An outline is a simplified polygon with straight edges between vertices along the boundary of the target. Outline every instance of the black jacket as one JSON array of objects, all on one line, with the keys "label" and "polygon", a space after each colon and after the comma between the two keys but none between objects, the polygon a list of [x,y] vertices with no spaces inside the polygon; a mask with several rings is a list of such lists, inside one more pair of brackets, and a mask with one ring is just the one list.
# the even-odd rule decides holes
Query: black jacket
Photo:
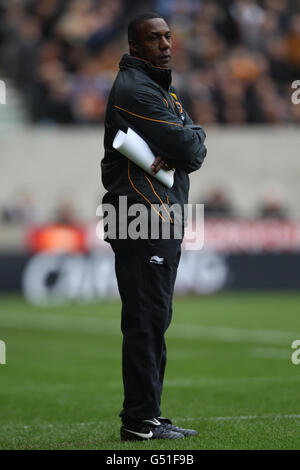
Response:
[{"label": "black jacket", "polygon": [[[104,145],[105,149],[105,155],[101,163],[103,185],[108,190],[103,199],[103,203],[114,203],[120,195],[126,195],[128,199],[128,204],[140,202],[151,207],[151,204],[171,204],[178,203],[182,206],[188,202],[189,180],[188,173],[200,168],[206,155],[206,149],[204,142],[206,136],[201,126],[196,126],[183,108],[175,90],[171,85],[171,70],[153,66],[147,61],[125,54],[119,64],[120,69],[110,93],[106,112]],[[112,143],[118,130],[127,131],[129,126],[147,142],[155,156],[160,156],[175,170],[173,187],[168,189],[153,177],[149,175],[113,148]]]}]

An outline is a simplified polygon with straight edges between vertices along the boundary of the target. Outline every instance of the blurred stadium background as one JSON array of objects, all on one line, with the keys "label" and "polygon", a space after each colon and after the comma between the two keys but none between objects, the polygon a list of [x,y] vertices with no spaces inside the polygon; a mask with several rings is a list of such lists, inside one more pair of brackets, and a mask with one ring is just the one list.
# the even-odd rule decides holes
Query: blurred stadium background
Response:
[{"label": "blurred stadium background", "polygon": [[[206,226],[204,250],[200,253],[184,254],[177,284],[177,292],[208,293],[226,289],[299,288],[300,212],[299,158],[300,138],[300,105],[292,101],[292,83],[300,78],[300,1],[276,0],[203,1],[199,0],[155,0],[144,2],[113,0],[47,0],[1,1],[0,54],[1,78],[6,85],[6,104],[0,106],[1,152],[0,220],[1,291],[21,291],[33,301],[47,301],[51,298],[101,298],[117,295],[110,249],[96,238],[96,210],[103,194],[99,164],[103,154],[103,123],[107,98],[122,55],[127,49],[126,27],[129,19],[139,12],[153,10],[163,15],[171,25],[174,45],[173,72],[174,82],[190,115],[207,130],[208,157],[202,170],[191,176],[191,202],[205,203]],[[42,258],[36,255],[46,251],[56,254],[51,258]]]},{"label": "blurred stadium background", "polygon": [[[107,99],[122,54],[127,51],[126,22],[139,12],[155,11],[167,18],[173,33],[173,81],[190,116],[207,130],[208,155],[201,171],[191,175],[190,203],[205,203],[205,243],[202,251],[183,251],[176,287],[179,324],[184,332],[170,333],[171,354],[179,361],[194,354],[190,369],[169,369],[176,391],[172,405],[176,413],[176,393],[187,392],[191,403],[190,416],[197,415],[192,407],[194,396],[187,383],[194,371],[211,376],[207,384],[203,378],[204,402],[216,393],[211,381],[225,375],[235,377],[241,400],[232,399],[232,383],[217,382],[228,400],[226,406],[211,404],[203,414],[212,415],[270,413],[270,427],[275,412],[294,420],[299,419],[291,390],[299,377],[289,359],[291,341],[300,337],[299,306],[300,269],[300,159],[300,105],[294,101],[292,83],[300,79],[300,0],[148,0],[143,2],[123,0],[0,0],[0,78],[6,87],[6,103],[0,105],[0,339],[7,341],[14,366],[2,370],[4,401],[7,405],[2,422],[7,423],[7,447],[29,442],[34,446],[56,445],[55,436],[41,433],[42,422],[68,421],[69,408],[56,414],[55,395],[61,404],[69,402],[72,412],[85,400],[85,390],[77,388],[77,372],[89,389],[92,407],[82,407],[79,420],[92,419],[99,408],[95,388],[99,358],[96,340],[91,342],[91,331],[103,333],[101,354],[107,354],[108,362],[100,380],[116,380],[120,357],[111,348],[118,330],[120,304],[114,274],[113,256],[108,245],[96,237],[96,210],[105,191],[101,184],[100,161],[103,156],[103,124]],[[244,446],[296,446],[291,430],[284,424],[276,438],[269,429],[261,443],[248,440],[247,430],[235,426],[228,430],[244,436],[244,441],[226,441],[226,448]],[[274,377],[263,387],[256,382],[237,384],[243,374]],[[107,389],[107,400],[112,399],[115,416],[120,405],[121,388]],[[25,435],[21,424],[31,421],[37,436]],[[197,342],[195,336],[184,333],[193,323],[204,344]],[[51,382],[54,397],[37,398]],[[177,375],[186,373],[186,383],[176,386]],[[31,397],[26,402],[16,373]],[[248,343],[253,345],[248,359],[242,357]],[[63,387],[62,380],[74,386],[72,393]],[[70,431],[70,426],[61,431],[62,443]],[[246,393],[257,394],[250,407]],[[26,378],[15,364],[21,362],[26,371]],[[10,395],[12,389],[19,398],[18,405]],[[220,445],[208,440],[205,445],[209,448]],[[103,407],[101,416],[114,417]],[[71,364],[75,356],[79,367],[73,370]],[[86,354],[80,360],[76,345]],[[90,368],[86,369],[84,357],[88,357]],[[12,422],[20,424],[19,428],[9,427]],[[210,432],[219,437],[216,426]],[[43,371],[43,366],[49,369],[48,377]]]}]

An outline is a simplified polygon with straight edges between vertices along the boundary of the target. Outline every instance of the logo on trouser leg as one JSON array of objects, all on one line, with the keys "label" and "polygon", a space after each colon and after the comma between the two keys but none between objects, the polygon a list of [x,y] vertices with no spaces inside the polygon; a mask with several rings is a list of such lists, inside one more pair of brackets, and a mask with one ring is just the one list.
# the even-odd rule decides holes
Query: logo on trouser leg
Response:
[{"label": "logo on trouser leg", "polygon": [[161,264],[163,264],[164,260],[164,258],[161,258],[157,256],[152,256],[150,260],[150,263]]}]

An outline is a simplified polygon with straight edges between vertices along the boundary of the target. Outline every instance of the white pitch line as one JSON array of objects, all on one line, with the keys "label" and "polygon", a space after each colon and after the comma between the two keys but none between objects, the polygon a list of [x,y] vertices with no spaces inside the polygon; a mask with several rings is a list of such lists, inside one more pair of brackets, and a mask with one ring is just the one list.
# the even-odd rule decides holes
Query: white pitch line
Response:
[{"label": "white pitch line", "polygon": [[[202,387],[214,385],[221,385],[225,386],[229,384],[231,386],[236,386],[246,384],[256,383],[257,384],[261,383],[284,382],[300,382],[300,376],[283,376],[263,377],[259,376],[247,377],[203,377],[199,379],[167,379],[163,382],[166,387]],[[107,384],[111,388],[122,388],[123,386],[122,381],[114,381]]]},{"label": "white pitch line", "polygon": [[[233,384],[238,385],[242,384],[277,382],[300,382],[300,376],[292,376],[283,376],[263,377],[259,376],[247,377],[203,377],[199,379],[166,379],[163,384],[167,387],[202,387],[214,385],[224,385],[224,386]],[[81,388],[81,385],[71,384],[40,384],[39,386],[27,384],[23,385],[13,384],[11,383],[1,384],[1,390],[9,390],[12,395],[12,393],[29,392],[44,393],[46,392],[51,394],[57,391],[66,391],[70,392]],[[112,381],[107,383],[107,386],[112,389],[124,388],[121,380],[117,381]]]},{"label": "white pitch line", "polygon": [[99,312],[99,317],[76,316],[59,314],[48,312],[37,312],[33,313],[29,312],[13,311],[0,311],[0,326],[2,327],[28,329],[33,329],[51,331],[79,332],[92,334],[94,333],[98,334],[102,332],[114,334],[117,333],[120,323],[112,319],[105,319],[101,318],[101,312]]},{"label": "white pitch line", "polygon": [[[215,416],[187,417],[180,417],[174,418],[174,424],[176,420],[179,422],[202,421],[233,421],[256,420],[260,420],[271,419],[275,420],[282,419],[300,419],[300,414],[275,414],[255,415],[227,416]],[[60,428],[60,427],[64,428],[77,427],[100,426],[107,425],[112,426],[111,421],[95,421],[91,422],[67,423],[41,423],[25,425],[23,424],[14,424],[0,425],[0,429],[4,431],[9,429],[13,430],[18,428],[26,430],[29,430],[33,428],[49,429]]]},{"label": "white pitch line", "polygon": [[202,417],[180,418],[174,418],[174,420],[185,422],[186,421],[209,420],[216,421],[234,421],[253,420],[276,419],[300,419],[300,414],[291,414],[287,415],[275,414],[268,414],[264,415],[254,415],[230,416],[208,417]]},{"label": "white pitch line", "polygon": [[300,333],[275,330],[261,330],[242,328],[225,327],[187,324],[173,324],[171,327],[170,336],[174,336],[174,334],[179,337],[191,339],[192,338],[201,338],[229,342],[245,342],[263,344],[290,344],[293,339],[300,338]]},{"label": "white pitch line", "polygon": [[99,425],[99,426],[111,424],[107,421],[97,421],[93,422],[89,422],[71,423],[39,423],[26,425],[22,424],[15,424],[0,425],[0,429],[4,430],[20,428],[25,430],[35,428],[48,429],[63,427],[82,427]]},{"label": "white pitch line", "polygon": [[237,377],[219,378],[221,377],[202,378],[197,380],[191,379],[166,379],[164,382],[165,386],[170,387],[198,387],[196,386],[202,387],[206,385],[221,384],[225,385],[228,384],[236,384],[263,383],[283,381],[287,382],[292,381],[300,382],[300,376],[285,376],[263,377],[254,377]]},{"label": "white pitch line", "polygon": [[293,351],[290,349],[275,348],[261,347],[255,347],[250,350],[250,354],[255,357],[261,358],[286,360],[287,361],[291,359],[291,355]]},{"label": "white pitch line", "polygon": [[[107,333],[115,335],[121,335],[120,330],[120,320],[101,318],[101,311],[99,311],[99,317],[89,317],[85,316],[79,317],[43,312],[29,313],[31,312],[0,311],[0,326],[9,328],[32,329],[52,331],[78,332],[92,334]],[[281,345],[290,345],[292,341],[300,337],[300,332],[293,331],[293,332],[274,330],[262,330],[216,326],[211,326],[196,324],[173,323],[168,331],[168,337],[176,338],[197,339],[207,339],[215,341],[245,343]]]}]

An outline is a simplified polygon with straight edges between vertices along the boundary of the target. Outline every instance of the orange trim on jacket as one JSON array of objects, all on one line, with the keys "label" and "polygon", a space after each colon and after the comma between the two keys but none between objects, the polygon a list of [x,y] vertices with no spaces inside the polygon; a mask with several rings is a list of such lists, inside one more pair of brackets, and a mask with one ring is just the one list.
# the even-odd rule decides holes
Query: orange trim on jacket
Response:
[{"label": "orange trim on jacket", "polygon": [[154,119],[139,115],[136,114],[132,112],[120,107],[116,105],[114,105],[115,108],[120,109],[120,110],[128,113],[139,118],[151,121],[164,123],[174,125],[181,127],[183,127],[183,125],[181,124],[167,121]]},{"label": "orange trim on jacket", "polygon": [[166,221],[163,216],[159,213],[146,196],[141,193],[134,185],[131,179],[130,174],[130,161],[128,158],[128,178],[131,184],[131,185],[135,191],[141,195],[150,205],[161,218],[165,223]]},{"label": "orange trim on jacket", "polygon": [[154,193],[157,197],[161,203],[163,207],[167,213],[169,217],[171,222],[173,223],[173,221],[169,212],[166,208],[162,200],[156,192],[150,180],[144,172],[144,174],[145,178],[147,179]]}]

